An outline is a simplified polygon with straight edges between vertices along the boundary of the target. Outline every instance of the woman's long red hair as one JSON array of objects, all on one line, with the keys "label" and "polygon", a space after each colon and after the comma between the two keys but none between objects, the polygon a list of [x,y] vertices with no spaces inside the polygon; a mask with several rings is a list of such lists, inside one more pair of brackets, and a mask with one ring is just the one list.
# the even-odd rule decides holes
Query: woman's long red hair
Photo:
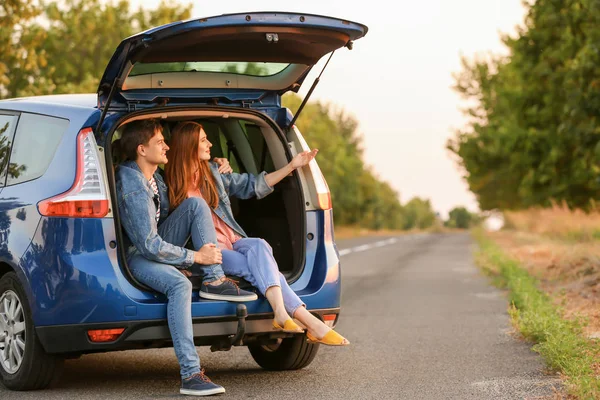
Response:
[{"label": "woman's long red hair", "polygon": [[198,150],[201,130],[203,129],[201,124],[190,121],[185,121],[177,124],[172,131],[169,145],[170,149],[167,154],[168,162],[165,166],[165,176],[168,189],[168,195],[171,209],[178,207],[187,197],[190,190],[199,188],[203,197],[211,208],[215,209],[218,204],[218,195],[208,161],[200,160]]}]

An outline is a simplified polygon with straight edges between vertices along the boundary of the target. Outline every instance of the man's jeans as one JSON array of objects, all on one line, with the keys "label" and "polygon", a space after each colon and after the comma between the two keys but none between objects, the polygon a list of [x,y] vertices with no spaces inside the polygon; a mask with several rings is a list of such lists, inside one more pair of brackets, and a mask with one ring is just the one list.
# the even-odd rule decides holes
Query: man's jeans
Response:
[{"label": "man's jeans", "polygon": [[[129,257],[128,262],[131,272],[136,279],[155,290],[166,295],[168,299],[167,310],[168,323],[176,355],[180,365],[181,377],[186,378],[200,371],[200,361],[194,344],[191,311],[192,285],[189,279],[174,266],[149,260],[137,252],[133,252]],[[188,198],[170,214],[168,218],[159,226],[158,233],[165,241],[178,246],[184,246],[191,235],[195,250],[200,249],[205,243],[212,243],[217,244],[216,233],[212,220],[211,211],[206,202],[200,198]],[[222,268],[219,264],[201,266],[205,281],[212,281],[224,276]]]},{"label": "man's jeans", "polygon": [[292,316],[298,307],[305,305],[296,294],[289,286],[284,276],[280,273],[276,262],[273,256],[271,247],[265,240],[256,238],[243,238],[233,243],[233,250],[222,249],[223,262],[222,267],[226,274],[242,277],[255,287],[264,295],[268,288],[275,286],[281,287],[284,304],[287,312]]},{"label": "man's jeans", "polygon": [[[199,197],[193,197],[185,200],[178,206],[158,228],[158,233],[162,239],[169,243],[182,247],[186,245],[187,241],[191,238],[195,250],[199,250],[205,244],[212,243],[218,246],[216,231],[212,218],[212,211],[204,199]],[[195,264],[189,269],[199,270],[203,277],[203,282],[211,282],[223,277],[224,273],[220,264],[205,265]]]}]

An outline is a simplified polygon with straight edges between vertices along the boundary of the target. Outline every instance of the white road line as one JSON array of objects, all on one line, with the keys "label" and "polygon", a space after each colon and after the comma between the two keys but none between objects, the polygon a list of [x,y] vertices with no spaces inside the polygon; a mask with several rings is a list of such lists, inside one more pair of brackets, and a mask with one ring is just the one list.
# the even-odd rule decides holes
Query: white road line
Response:
[{"label": "white road line", "polygon": [[342,256],[353,252],[353,249],[351,248],[347,249],[343,249],[339,251],[339,255]]},{"label": "white road line", "polygon": [[372,244],[364,244],[366,245],[361,245],[354,248],[354,252],[360,252],[368,250],[374,247]]},{"label": "white road line", "polygon": [[348,254],[353,253],[369,250],[373,248],[377,248],[393,244],[397,242],[397,238],[392,238],[383,240],[373,243],[366,244],[357,246],[350,248],[339,250],[340,257]]}]

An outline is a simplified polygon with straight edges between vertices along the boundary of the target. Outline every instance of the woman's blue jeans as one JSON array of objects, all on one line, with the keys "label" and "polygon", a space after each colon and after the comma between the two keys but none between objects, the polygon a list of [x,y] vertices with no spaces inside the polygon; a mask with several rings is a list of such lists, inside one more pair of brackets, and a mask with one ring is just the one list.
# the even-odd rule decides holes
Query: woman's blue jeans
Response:
[{"label": "woman's blue jeans", "polygon": [[[142,283],[167,296],[167,317],[174,348],[180,367],[181,377],[186,378],[200,371],[200,361],[194,343],[191,309],[192,285],[189,279],[179,270],[174,266],[152,261],[144,257],[139,252],[134,252],[129,256],[128,264],[133,276]],[[210,209],[204,200],[200,198],[188,198],[170,214],[168,218],[158,227],[158,233],[165,241],[178,246],[184,246],[191,236],[196,251],[207,243],[217,244],[216,235]],[[196,265],[204,272],[204,280],[213,281],[223,276],[223,270],[219,264],[209,265]]]},{"label": "woman's blue jeans", "polygon": [[280,273],[276,262],[273,256],[272,249],[265,240],[256,238],[243,238],[233,243],[233,250],[222,249],[223,262],[222,267],[226,274],[242,277],[259,290],[262,295],[266,294],[267,289],[273,286],[279,286],[282,292],[284,305],[289,315],[292,316],[298,307],[305,305],[296,294],[289,286],[284,276]]}]

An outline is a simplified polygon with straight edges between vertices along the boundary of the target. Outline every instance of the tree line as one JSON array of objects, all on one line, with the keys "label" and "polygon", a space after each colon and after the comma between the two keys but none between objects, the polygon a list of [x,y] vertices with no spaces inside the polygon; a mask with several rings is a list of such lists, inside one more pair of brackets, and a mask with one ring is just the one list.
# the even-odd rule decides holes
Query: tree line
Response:
[{"label": "tree line", "polygon": [[[362,137],[358,131],[358,121],[342,109],[318,101],[314,102],[309,101],[300,115],[296,124],[311,147],[319,149],[318,162],[330,188],[334,209],[334,218],[336,223],[360,226],[371,229],[426,229],[436,222],[436,215],[429,200],[416,197],[402,205],[397,191],[377,176],[373,169],[365,164],[363,158]],[[298,95],[284,95],[283,104],[293,112],[297,110],[302,100]]]},{"label": "tree line", "polygon": [[[192,4],[181,5],[173,1],[163,1],[155,10],[131,9],[127,1],[105,2],[98,0],[64,0],[60,2],[37,3],[26,0],[4,0],[0,8],[0,98],[8,98],[50,94],[95,92],[107,62],[122,39],[149,28],[171,22],[191,18]],[[320,149],[319,164],[331,189],[336,223],[359,226],[371,229],[426,229],[436,221],[436,216],[428,199],[415,198],[402,205],[398,194],[388,183],[381,180],[363,160],[362,139],[358,132],[358,122],[344,111],[319,102],[308,102],[297,124],[311,146]],[[284,103],[295,112],[301,101],[298,96],[292,95],[284,97]],[[248,68],[261,67],[249,64]]]},{"label": "tree line", "polygon": [[570,207],[588,210],[597,207],[600,196],[600,28],[600,3],[596,0],[539,0],[525,4],[528,8],[523,26],[519,27],[516,37],[504,36],[502,40],[509,50],[508,56],[487,55],[462,60],[462,71],[455,75],[456,89],[470,106],[465,110],[470,119],[466,128],[459,131],[446,145],[457,156],[471,190],[477,195],[481,210],[502,209],[520,209],[536,206],[546,207],[556,203],[564,203]]}]

